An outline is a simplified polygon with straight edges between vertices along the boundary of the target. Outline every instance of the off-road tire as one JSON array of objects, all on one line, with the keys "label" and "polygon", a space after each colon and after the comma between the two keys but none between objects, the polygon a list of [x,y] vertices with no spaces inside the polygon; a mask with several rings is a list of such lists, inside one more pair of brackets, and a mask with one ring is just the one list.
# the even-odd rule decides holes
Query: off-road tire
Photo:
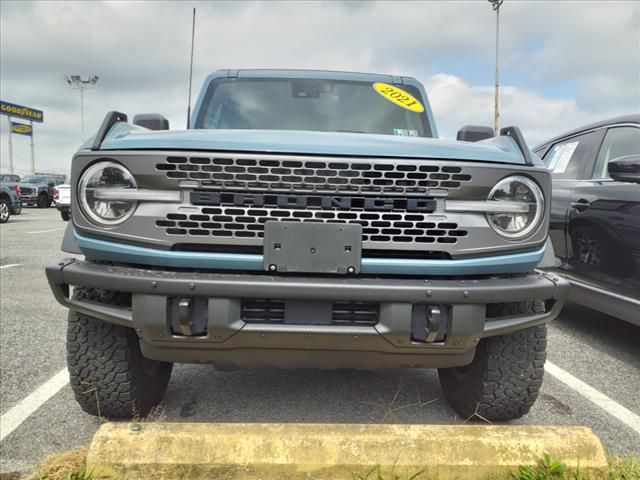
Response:
[{"label": "off-road tire", "polygon": [[0,223],[7,223],[11,215],[11,209],[9,201],[3,196],[4,197],[0,197]]},{"label": "off-road tire", "polygon": [[47,194],[43,193],[38,196],[37,205],[38,208],[46,208],[50,206],[51,202]]},{"label": "off-road tire", "polygon": [[[137,417],[143,417],[162,400],[172,371],[172,364],[143,358],[140,348],[138,336],[133,329],[108,323],[74,311],[70,311],[68,320],[67,343],[67,360],[71,384],[76,400],[84,411],[90,414],[112,419],[127,419]],[[74,299],[88,300],[103,303],[118,304],[118,298],[115,294],[92,289],[78,288],[74,294]]]},{"label": "off-road tire", "polygon": [[466,420],[474,417],[478,420],[495,421],[507,421],[519,418],[528,413],[537,398],[543,379],[546,354],[546,325],[541,325],[507,335],[487,338],[481,340],[477,348],[474,360],[470,365],[463,367],[439,369],[440,382],[447,400],[459,416]]},{"label": "off-road tire", "polygon": [[70,212],[66,211],[61,211],[61,217],[63,221],[69,221],[71,216]]}]

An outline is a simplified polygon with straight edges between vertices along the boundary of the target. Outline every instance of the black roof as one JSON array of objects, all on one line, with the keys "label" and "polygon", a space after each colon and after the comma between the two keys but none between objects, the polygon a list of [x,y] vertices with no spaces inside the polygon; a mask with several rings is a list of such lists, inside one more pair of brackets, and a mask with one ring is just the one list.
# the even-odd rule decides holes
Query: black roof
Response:
[{"label": "black roof", "polygon": [[586,125],[564,133],[544,142],[537,146],[536,146],[534,150],[550,143],[554,143],[566,137],[569,137],[590,130],[608,126],[609,125],[624,123],[635,123],[640,124],[640,114],[633,114],[631,115],[620,116]]}]

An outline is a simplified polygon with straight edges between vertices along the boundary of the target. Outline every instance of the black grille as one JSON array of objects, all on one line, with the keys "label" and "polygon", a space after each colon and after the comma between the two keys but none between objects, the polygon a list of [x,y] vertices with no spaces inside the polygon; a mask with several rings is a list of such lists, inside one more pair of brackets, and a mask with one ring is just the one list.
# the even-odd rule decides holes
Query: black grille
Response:
[{"label": "black grille", "polygon": [[363,325],[367,326],[377,324],[379,316],[379,305],[374,303],[354,302],[338,302],[333,304],[332,309],[332,322],[336,325]]},{"label": "black grille", "polygon": [[29,187],[20,187],[21,196],[22,195],[31,195],[35,193],[35,191],[33,188]]},{"label": "black grille", "polygon": [[166,178],[180,180],[195,180],[205,187],[213,187],[223,190],[244,191],[343,193],[422,194],[433,188],[454,189],[461,187],[463,183],[471,181],[471,175],[466,174],[460,166],[441,166],[429,164],[414,164],[386,162],[319,160],[267,159],[168,156],[162,162],[156,164],[156,169],[165,173]]},{"label": "black grille", "polygon": [[284,301],[278,300],[243,300],[241,307],[241,316],[242,320],[248,323],[280,323],[284,322]]},{"label": "black grille", "polygon": [[[332,304],[330,319],[329,317],[326,322],[320,324],[327,324],[339,326],[372,326],[378,324],[379,314],[379,304],[374,303],[356,302],[337,302]],[[286,302],[282,300],[250,299],[244,299],[241,305],[241,316],[242,320],[248,323],[259,324],[285,324],[285,314]],[[310,324],[304,319],[295,319],[291,324]]]},{"label": "black grille", "polygon": [[219,207],[201,207],[199,213],[190,214],[176,213],[168,213],[164,219],[156,221],[156,226],[164,230],[166,234],[174,236],[210,237],[244,239],[264,238],[264,224],[268,221],[287,221],[345,223],[356,223],[363,226],[363,242],[438,244],[455,244],[458,238],[467,236],[468,232],[463,229],[459,229],[456,223],[443,221],[437,222],[428,220],[428,214],[401,212],[367,211],[347,211],[322,210]]}]

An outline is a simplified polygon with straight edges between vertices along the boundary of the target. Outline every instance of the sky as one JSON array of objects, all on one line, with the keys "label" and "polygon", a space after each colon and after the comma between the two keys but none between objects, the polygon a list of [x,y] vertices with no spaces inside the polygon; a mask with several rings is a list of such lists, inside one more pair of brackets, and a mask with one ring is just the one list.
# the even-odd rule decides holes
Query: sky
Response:
[{"label": "sky", "polygon": [[[170,120],[171,129],[185,129],[186,119],[192,8],[197,7],[193,84],[194,99],[208,73],[223,68],[296,68],[342,70],[413,76],[425,84],[441,138],[454,138],[459,127],[469,124],[492,126],[495,55],[495,14],[487,0],[449,1],[368,2],[364,1],[198,2],[189,1],[39,2],[0,0],[0,99],[45,111],[43,124],[34,124],[36,168],[41,171],[66,173],[81,141],[80,95],[65,83],[65,74],[99,75],[95,88],[85,92],[86,137],[94,134],[108,110],[119,110],[132,117],[139,113],[161,113]],[[530,146],[583,124],[629,113],[640,113],[640,1],[617,1],[505,0],[500,10],[500,126],[519,125]],[[28,174],[30,161],[28,136],[12,135],[16,173]],[[0,170],[8,171],[8,120],[1,116]]]}]

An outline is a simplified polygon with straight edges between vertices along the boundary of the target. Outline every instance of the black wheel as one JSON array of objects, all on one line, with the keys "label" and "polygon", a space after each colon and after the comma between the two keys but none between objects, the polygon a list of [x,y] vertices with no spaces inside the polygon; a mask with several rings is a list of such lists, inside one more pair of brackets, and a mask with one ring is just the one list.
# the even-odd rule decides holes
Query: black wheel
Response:
[{"label": "black wheel", "polygon": [[620,245],[599,229],[588,226],[579,226],[572,229],[571,234],[573,253],[572,264],[579,269],[596,270],[604,272],[623,274],[633,268],[634,261],[632,257],[624,246]]},{"label": "black wheel", "polygon": [[543,380],[546,351],[546,325],[540,325],[508,335],[483,339],[479,344],[473,361],[469,366],[455,368],[439,369],[440,380],[445,396],[452,407],[462,418],[467,419],[475,415],[488,421],[506,421],[519,418],[528,413],[536,399]]},{"label": "black wheel", "polygon": [[43,193],[39,195],[37,203],[37,207],[40,208],[48,208],[51,202],[47,194]]},{"label": "black wheel", "polygon": [[[67,359],[70,376],[70,383],[75,395],[76,400],[84,411],[90,414],[113,419],[126,419],[145,415],[162,400],[171,375],[172,364],[148,359],[142,356],[137,335],[133,329],[108,323],[70,310],[68,323],[67,342]],[[117,304],[116,295],[101,292],[91,289],[75,289],[74,298]]]},{"label": "black wheel", "polygon": [[68,211],[61,211],[61,217],[63,221],[69,221],[70,219],[70,212]]},{"label": "black wheel", "polygon": [[6,198],[2,197],[0,197],[0,223],[7,223],[11,215],[11,210],[9,202]]}]

